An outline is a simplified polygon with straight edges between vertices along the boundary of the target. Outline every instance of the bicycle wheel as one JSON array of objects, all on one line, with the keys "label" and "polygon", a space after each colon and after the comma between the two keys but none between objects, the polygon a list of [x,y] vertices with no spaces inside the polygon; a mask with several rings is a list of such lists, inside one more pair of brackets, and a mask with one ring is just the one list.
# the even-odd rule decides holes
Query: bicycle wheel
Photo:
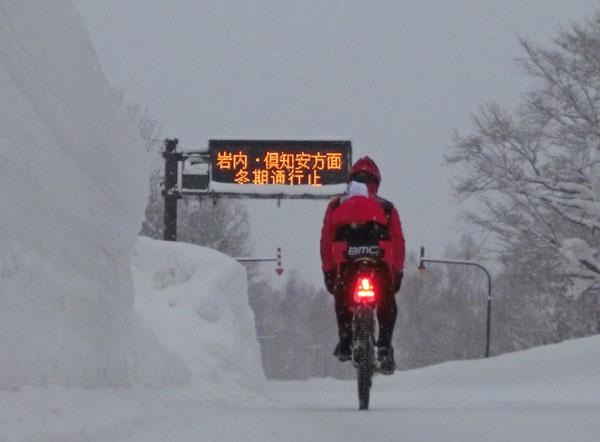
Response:
[{"label": "bicycle wheel", "polygon": [[373,315],[371,309],[364,311],[360,311],[357,320],[357,334],[356,338],[357,344],[356,356],[358,393],[359,405],[359,410],[367,410],[369,406],[370,391],[372,383],[374,351],[373,334]]}]

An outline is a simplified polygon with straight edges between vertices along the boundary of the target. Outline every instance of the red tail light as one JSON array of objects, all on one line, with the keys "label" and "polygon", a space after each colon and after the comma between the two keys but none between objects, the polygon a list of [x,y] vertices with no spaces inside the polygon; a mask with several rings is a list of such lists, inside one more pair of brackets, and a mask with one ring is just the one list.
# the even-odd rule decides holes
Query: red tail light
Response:
[{"label": "red tail light", "polygon": [[355,302],[359,303],[372,302],[375,300],[375,291],[373,283],[371,279],[366,277],[361,277],[358,281],[355,291],[354,298]]}]

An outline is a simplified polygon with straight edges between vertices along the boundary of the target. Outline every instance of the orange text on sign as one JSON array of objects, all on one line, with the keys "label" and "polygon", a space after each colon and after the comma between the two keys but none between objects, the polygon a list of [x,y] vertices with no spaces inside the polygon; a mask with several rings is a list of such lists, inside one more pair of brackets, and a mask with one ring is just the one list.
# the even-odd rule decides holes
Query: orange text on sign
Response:
[{"label": "orange text on sign", "polygon": [[343,154],[339,152],[313,153],[302,152],[292,153],[269,151],[262,157],[255,158],[257,163],[262,163],[260,169],[248,170],[248,155],[241,151],[235,152],[217,152],[216,166],[222,170],[231,170],[236,172],[234,182],[240,184],[252,183],[261,185],[268,184],[276,184],[321,186],[319,171],[340,171],[342,168]]}]

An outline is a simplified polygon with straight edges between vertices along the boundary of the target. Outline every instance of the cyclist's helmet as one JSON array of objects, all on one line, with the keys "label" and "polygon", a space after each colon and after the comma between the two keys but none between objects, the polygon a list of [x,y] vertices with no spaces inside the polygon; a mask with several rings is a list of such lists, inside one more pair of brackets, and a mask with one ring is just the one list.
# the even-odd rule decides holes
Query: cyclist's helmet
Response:
[{"label": "cyclist's helmet", "polygon": [[366,155],[355,162],[350,171],[348,181],[355,181],[367,184],[376,184],[376,188],[379,187],[381,180],[381,176],[378,168],[374,161]]}]

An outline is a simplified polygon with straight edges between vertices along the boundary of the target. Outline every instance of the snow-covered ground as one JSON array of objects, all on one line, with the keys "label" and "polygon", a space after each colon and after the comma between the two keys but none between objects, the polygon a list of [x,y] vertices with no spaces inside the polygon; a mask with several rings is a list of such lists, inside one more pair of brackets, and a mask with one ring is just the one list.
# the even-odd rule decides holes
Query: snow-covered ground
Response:
[{"label": "snow-covered ground", "polygon": [[592,337],[485,360],[454,362],[386,377],[375,377],[370,411],[358,411],[355,382],[326,379],[297,382],[268,382],[263,392],[245,390],[233,384],[216,383],[225,390],[216,394],[210,380],[197,379],[189,385],[159,389],[138,386],[133,388],[89,390],[55,387],[45,388],[25,388],[20,391],[0,393],[0,441],[80,442],[99,441],[179,442],[210,441],[407,441],[565,442],[597,442],[600,432],[600,337]]},{"label": "snow-covered ground", "polygon": [[180,441],[361,441],[375,439],[379,441],[458,441],[597,442],[600,431],[600,335],[483,360],[451,362],[423,369],[375,377],[369,412],[357,411],[356,382],[325,379],[291,382],[267,382],[262,375],[258,347],[246,294],[245,271],[237,262],[215,251],[187,244],[169,243],[140,237],[134,251],[132,268],[136,290],[135,310],[166,350],[183,362],[190,374],[186,382],[161,388],[137,383],[130,387],[86,389],[53,385],[48,387],[21,386],[18,390],[0,392],[0,442],[109,442],[128,441],[151,442]]},{"label": "snow-covered ground", "polygon": [[600,337],[594,337],[486,360],[457,362],[375,379],[371,411],[358,413],[355,383],[326,379],[303,382],[267,382],[262,373],[253,317],[247,300],[245,270],[236,261],[209,249],[137,238],[146,197],[147,177],[143,149],[124,113],[115,107],[80,18],[69,0],[0,1],[0,270],[0,442],[235,441],[368,441],[597,441],[600,434]]}]

